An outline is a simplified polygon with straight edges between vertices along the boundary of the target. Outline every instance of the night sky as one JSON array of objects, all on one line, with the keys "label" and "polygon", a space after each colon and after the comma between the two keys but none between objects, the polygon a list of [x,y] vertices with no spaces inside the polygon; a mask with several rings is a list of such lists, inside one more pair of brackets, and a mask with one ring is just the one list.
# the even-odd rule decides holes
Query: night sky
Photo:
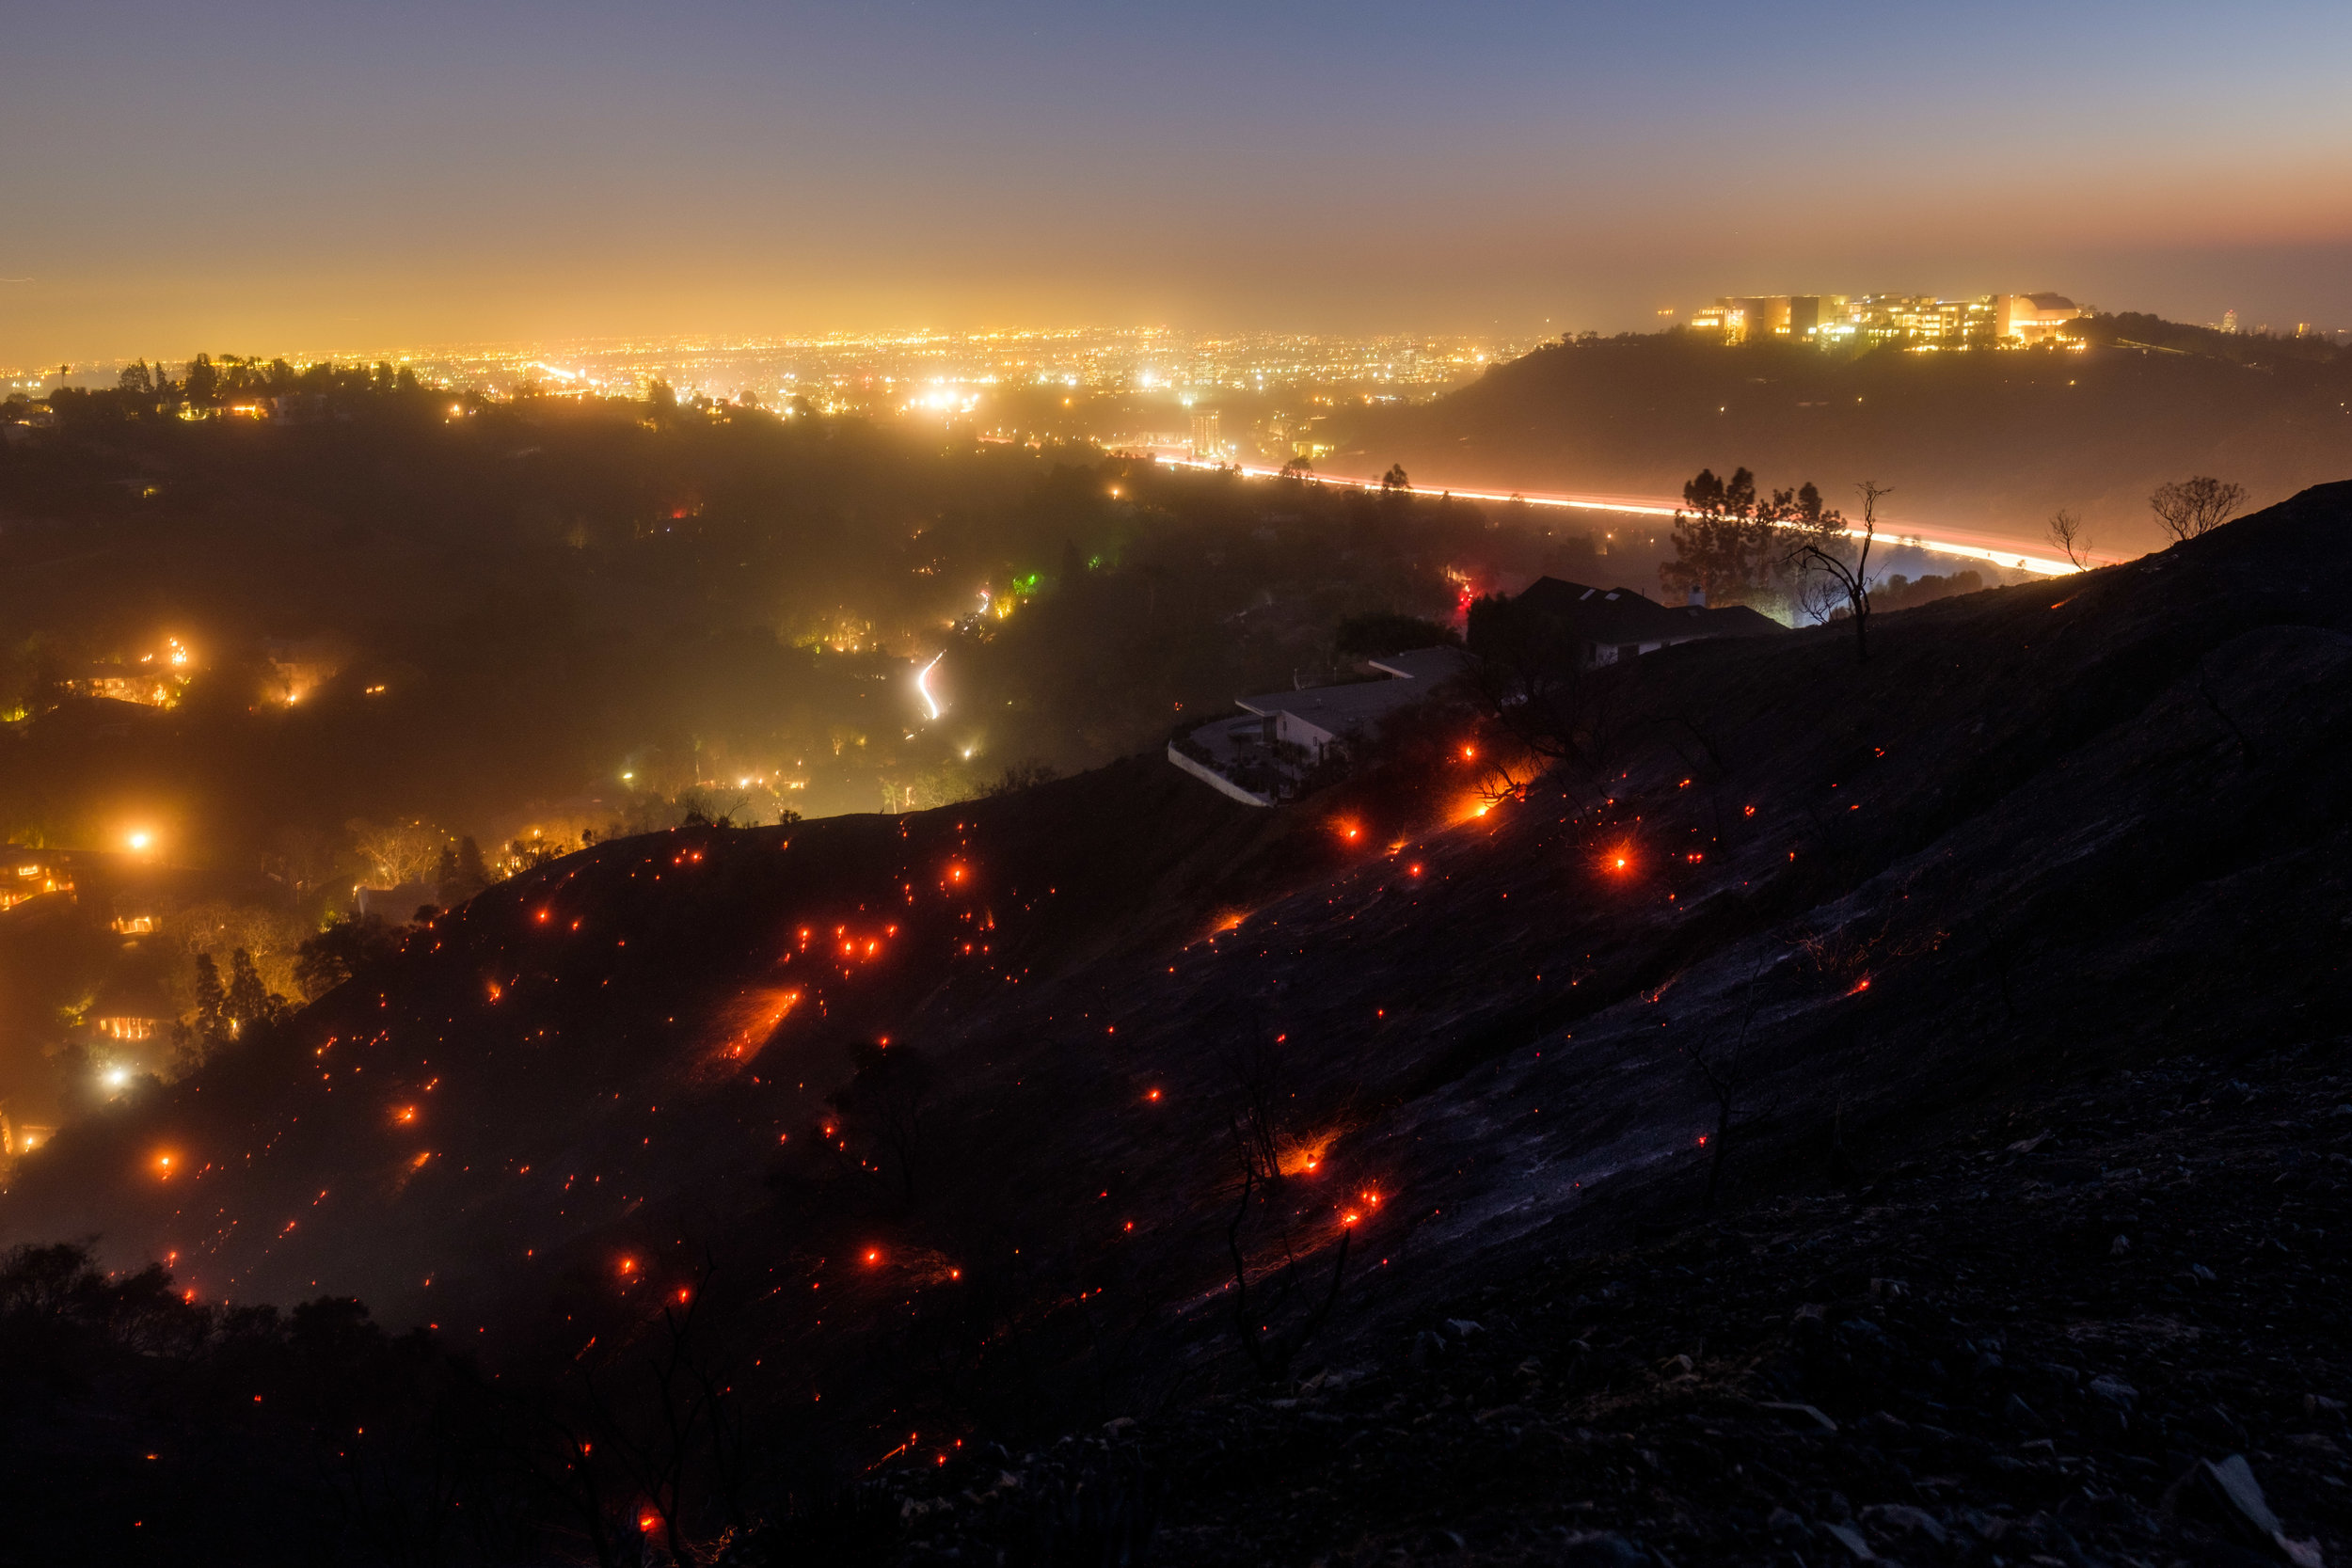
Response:
[{"label": "night sky", "polygon": [[135,354],[330,352],[548,336],[1165,324],[1186,327],[1534,332],[1642,327],[1722,293],[2040,290],[2187,319],[2352,326],[2352,7],[2332,3],[2011,5],[1082,5],[480,4],[178,4],[8,5],[0,88],[0,366]]}]

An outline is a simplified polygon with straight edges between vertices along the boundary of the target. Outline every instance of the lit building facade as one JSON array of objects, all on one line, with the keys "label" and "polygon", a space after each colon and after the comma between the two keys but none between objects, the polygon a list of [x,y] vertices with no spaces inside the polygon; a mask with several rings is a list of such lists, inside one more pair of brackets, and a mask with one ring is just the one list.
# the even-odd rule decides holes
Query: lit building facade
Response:
[{"label": "lit building facade", "polygon": [[1815,342],[1821,345],[1900,343],[1919,347],[2037,344],[2056,341],[2064,324],[2090,313],[2089,309],[2055,293],[1990,294],[1966,298],[1899,294],[1724,296],[1692,315],[1692,329],[1721,333],[1728,343],[1775,339]]}]

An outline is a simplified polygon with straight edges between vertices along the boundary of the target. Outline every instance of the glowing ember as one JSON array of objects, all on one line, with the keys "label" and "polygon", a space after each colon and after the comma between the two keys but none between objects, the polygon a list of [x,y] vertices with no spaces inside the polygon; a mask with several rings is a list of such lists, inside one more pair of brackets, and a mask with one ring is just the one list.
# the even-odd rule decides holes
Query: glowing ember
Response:
[{"label": "glowing ember", "polygon": [[870,1249],[865,1254],[866,1261],[869,1264],[879,1263],[880,1259],[879,1249]]},{"label": "glowing ember", "polygon": [[1161,1097],[1162,1091],[1154,1087],[1147,1093],[1147,1100],[1153,1101],[1157,1101]]}]

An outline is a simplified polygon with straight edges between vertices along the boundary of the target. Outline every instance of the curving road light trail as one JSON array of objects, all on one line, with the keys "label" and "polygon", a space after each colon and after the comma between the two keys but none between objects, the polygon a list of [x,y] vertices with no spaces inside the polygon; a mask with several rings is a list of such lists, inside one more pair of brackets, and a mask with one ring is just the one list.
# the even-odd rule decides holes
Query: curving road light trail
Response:
[{"label": "curving road light trail", "polygon": [[944,657],[944,650],[918,672],[916,682],[917,689],[927,706],[929,719],[934,721],[942,717],[944,710],[928,687],[928,678],[931,671]]},{"label": "curving road light trail", "polygon": [[[1882,546],[1915,543],[1929,551],[1969,558],[2044,576],[2072,575],[2078,569],[2069,562],[2017,550],[2013,543],[1997,534],[1946,529],[1931,534],[1897,523],[1881,521],[1876,537]],[[1672,501],[1655,498],[1452,488],[1447,492],[1460,498],[1496,501],[1521,500],[1526,504],[1671,519],[1678,509]],[[1380,481],[1316,473],[1313,482],[1373,490],[1381,488]],[[1221,465],[1164,454],[1158,460],[1176,466],[1214,469]],[[1248,477],[1279,478],[1279,468],[1238,465],[1238,471]],[[1860,530],[1848,529],[1849,537],[1860,537]],[[1418,493],[1427,494],[1426,486],[1415,486]]]}]

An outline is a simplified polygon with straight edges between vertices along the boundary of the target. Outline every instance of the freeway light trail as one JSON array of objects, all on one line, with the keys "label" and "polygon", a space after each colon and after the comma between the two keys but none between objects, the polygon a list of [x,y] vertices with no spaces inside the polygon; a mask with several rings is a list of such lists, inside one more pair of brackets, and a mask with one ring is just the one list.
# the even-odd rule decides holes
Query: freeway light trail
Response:
[{"label": "freeway light trail", "polygon": [[931,693],[928,686],[928,675],[944,656],[944,650],[918,673],[916,683],[918,691],[927,705],[930,720],[935,721],[942,717],[944,710]]},{"label": "freeway light trail", "polygon": [[[2046,576],[2072,575],[2078,569],[2067,562],[1999,547],[1999,535],[1946,530],[1933,536],[1898,524],[1882,522],[1875,536],[1882,546],[1909,544],[1937,553],[1964,557]],[[1445,492],[1463,499],[1499,501],[1520,500],[1526,504],[1671,519],[1680,509],[1670,502],[1645,498],[1448,488]],[[1373,490],[1382,488],[1379,481],[1317,473],[1312,482]],[[1234,464],[1238,471],[1249,477],[1279,478],[1280,469]],[[1161,456],[1159,460],[1182,467],[1215,468],[1221,465],[1178,456]],[[1860,538],[1860,529],[1847,529],[1849,537]]]}]

